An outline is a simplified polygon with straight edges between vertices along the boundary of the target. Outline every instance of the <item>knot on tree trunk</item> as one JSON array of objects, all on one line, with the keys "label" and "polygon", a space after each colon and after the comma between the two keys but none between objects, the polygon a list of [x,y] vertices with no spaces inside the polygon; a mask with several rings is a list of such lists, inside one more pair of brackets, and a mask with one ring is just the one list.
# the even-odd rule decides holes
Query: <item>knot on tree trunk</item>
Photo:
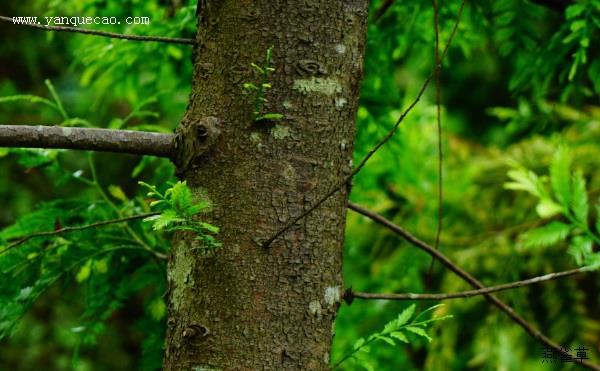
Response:
[{"label": "knot on tree trunk", "polygon": [[201,163],[201,159],[213,148],[221,133],[220,127],[222,121],[213,116],[209,116],[196,120],[185,117],[177,129],[174,144],[174,162],[178,169],[178,175],[183,173],[188,170],[198,167]]}]

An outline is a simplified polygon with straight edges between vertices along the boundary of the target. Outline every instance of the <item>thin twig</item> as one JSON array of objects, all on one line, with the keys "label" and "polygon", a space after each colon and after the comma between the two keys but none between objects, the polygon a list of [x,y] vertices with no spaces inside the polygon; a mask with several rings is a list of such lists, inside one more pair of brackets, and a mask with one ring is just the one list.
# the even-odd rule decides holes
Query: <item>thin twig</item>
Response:
[{"label": "thin twig", "polygon": [[89,29],[77,27],[61,26],[53,26],[28,23],[14,23],[12,17],[0,16],[0,21],[7,22],[17,26],[24,26],[49,31],[80,33],[90,35],[99,36],[117,39],[121,39],[146,42],[159,42],[179,44],[184,44],[195,45],[196,43],[195,39],[185,38],[180,38],[156,36],[148,36],[124,34]]},{"label": "thin twig", "polygon": [[[411,234],[407,231],[378,214],[349,201],[348,208],[371,219],[376,222],[386,227],[400,236],[413,245],[421,249],[437,259],[445,266],[465,281],[477,289],[486,289],[483,284],[467,272],[455,264],[447,257],[431,246]],[[493,304],[508,315],[514,322],[518,324],[531,336],[535,339],[559,352],[561,351],[561,346],[543,334],[525,319],[515,312],[513,308],[506,304],[495,296],[489,293],[485,293],[484,296]],[[600,371],[600,365],[583,360],[580,364],[594,370]]]},{"label": "thin twig", "polygon": [[[8,245],[5,249],[0,251],[0,255],[1,255],[14,248],[21,245],[34,238],[56,236],[65,233],[84,230],[113,224],[122,223],[158,215],[160,213],[154,212],[142,214],[102,221],[80,226],[70,226],[51,231],[37,232],[24,236],[15,238],[16,241]],[[155,251],[156,256],[162,259],[166,259],[166,255]]]},{"label": "thin twig", "polygon": [[2,125],[0,126],[0,147],[45,148],[87,150],[144,155],[171,158],[173,154],[173,142],[176,135],[151,132],[92,128],[65,127],[55,126]]},{"label": "thin twig", "polygon": [[[439,67],[435,72],[436,107],[437,129],[438,161],[438,202],[437,225],[434,245],[435,249],[439,249],[440,239],[443,226],[443,159],[442,136],[441,105],[441,62],[439,52],[439,8],[437,0],[432,1],[434,20],[434,32],[435,36],[434,53],[434,61]],[[432,258],[427,272],[425,286],[425,292],[430,291],[432,276],[435,260],[436,259]]]},{"label": "thin twig", "polygon": [[465,9],[466,1],[467,0],[462,0],[459,9],[457,16],[457,18],[453,26],[451,33],[443,51],[440,57],[440,63],[442,62],[446,55],[448,51],[452,41],[455,36],[458,29],[459,24]]},{"label": "thin twig", "polygon": [[[399,116],[391,130],[389,130],[385,137],[375,145],[354,169],[344,180],[334,187],[310,207],[299,215],[295,217],[270,238],[262,244],[264,248],[268,248],[272,243],[276,239],[286,231],[322,204],[351,180],[355,175],[359,173],[373,155],[385,144],[391,139],[405,118],[419,102],[429,84],[434,76],[435,71],[441,66],[437,65],[425,80],[416,97],[403,113]],[[464,8],[465,0],[463,0],[455,24],[445,48],[439,60],[443,60],[456,33]]]},{"label": "thin twig", "polygon": [[589,272],[589,268],[583,267],[570,270],[548,274],[524,280],[493,286],[487,287],[483,289],[471,290],[453,293],[429,294],[408,293],[394,294],[376,293],[354,292],[348,289],[343,297],[348,296],[350,300],[356,299],[375,300],[442,300],[471,297],[525,286],[569,276],[585,272]]}]

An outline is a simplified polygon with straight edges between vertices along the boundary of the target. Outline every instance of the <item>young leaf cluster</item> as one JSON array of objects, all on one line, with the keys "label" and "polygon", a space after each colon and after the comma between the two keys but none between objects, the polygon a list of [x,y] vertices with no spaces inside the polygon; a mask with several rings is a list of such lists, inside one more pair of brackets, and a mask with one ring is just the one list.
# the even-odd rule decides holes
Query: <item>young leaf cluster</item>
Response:
[{"label": "young leaf cluster", "polygon": [[[596,216],[595,228],[590,227],[589,219],[590,209],[586,184],[582,171],[578,170],[572,171],[572,163],[573,159],[568,147],[562,146],[554,154],[549,171],[549,176],[541,176],[517,163],[513,163],[513,169],[508,172],[508,177],[512,180],[504,184],[506,189],[528,192],[539,199],[536,209],[538,215],[545,219],[562,217],[558,220],[553,220],[541,227],[529,230],[521,235],[521,240],[524,248],[543,247],[548,247],[565,241],[570,237],[568,252],[573,256],[577,264],[589,266],[594,269],[600,268],[600,252],[593,252],[593,243],[600,243],[600,217]],[[600,212],[600,201],[596,206],[596,210]]]},{"label": "young leaf cluster", "polygon": [[415,313],[415,303],[404,310],[393,320],[387,323],[381,331],[372,334],[366,338],[359,338],[354,344],[352,351],[335,364],[334,370],[348,360],[353,360],[362,367],[368,370],[375,370],[368,361],[368,354],[370,350],[370,345],[378,341],[392,346],[396,346],[396,341],[408,344],[411,342],[407,335],[412,334],[431,342],[432,338],[427,333],[425,329],[430,323],[447,319],[452,317],[451,315],[441,316],[435,316],[427,320],[418,321],[423,315],[439,307],[443,304],[433,306],[422,312],[417,316],[411,320]]},{"label": "young leaf cluster", "polygon": [[143,182],[138,183],[149,190],[147,197],[157,198],[151,202],[150,207],[158,207],[162,212],[158,215],[146,218],[145,221],[151,221],[154,230],[171,232],[178,231],[187,231],[195,234],[197,240],[202,242],[202,249],[212,250],[221,246],[221,243],[211,235],[219,233],[219,228],[211,224],[196,220],[195,216],[209,208],[211,204],[206,200],[202,200],[198,202],[194,202],[192,193],[185,181],[179,181],[162,193],[156,187]]},{"label": "young leaf cluster", "polygon": [[254,63],[251,63],[251,67],[259,74],[259,80],[257,83],[249,82],[243,84],[244,93],[250,97],[253,108],[252,116],[254,121],[269,120],[280,120],[284,117],[282,114],[278,113],[263,112],[263,106],[267,101],[266,92],[273,87],[269,81],[270,74],[275,71],[275,69],[272,64],[273,45],[267,49],[264,65],[260,66]]}]

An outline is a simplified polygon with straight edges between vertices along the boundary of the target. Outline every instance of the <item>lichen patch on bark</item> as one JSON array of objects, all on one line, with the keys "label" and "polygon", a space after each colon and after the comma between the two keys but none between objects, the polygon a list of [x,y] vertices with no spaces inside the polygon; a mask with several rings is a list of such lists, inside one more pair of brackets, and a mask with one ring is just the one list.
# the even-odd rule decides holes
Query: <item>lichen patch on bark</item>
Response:
[{"label": "lichen patch on bark", "polygon": [[173,259],[169,273],[170,283],[172,290],[171,302],[176,311],[180,308],[182,300],[184,300],[185,295],[184,294],[186,289],[194,289],[194,278],[192,274],[193,264],[193,257],[187,252],[186,252],[189,247],[182,241],[175,245]]},{"label": "lichen patch on bark", "polygon": [[271,133],[274,138],[280,140],[284,139],[290,136],[290,129],[288,126],[277,124],[271,129]]},{"label": "lichen patch on bark", "polygon": [[301,92],[305,94],[312,93],[317,93],[325,95],[332,95],[342,92],[342,86],[336,78],[330,78],[312,77],[309,79],[299,79],[295,80],[293,85],[293,89]]},{"label": "lichen patch on bark", "polygon": [[332,307],[337,304],[340,303],[341,299],[341,288],[340,286],[337,286],[333,287],[327,287],[325,291],[324,298],[324,302],[328,307]]}]

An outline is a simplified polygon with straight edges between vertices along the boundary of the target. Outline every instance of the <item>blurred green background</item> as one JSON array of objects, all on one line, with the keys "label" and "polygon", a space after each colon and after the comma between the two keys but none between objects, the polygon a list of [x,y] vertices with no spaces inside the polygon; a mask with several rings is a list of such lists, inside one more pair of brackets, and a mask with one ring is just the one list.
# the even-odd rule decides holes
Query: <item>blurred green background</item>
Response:
[{"label": "blurred green background", "polygon": [[[590,206],[599,204],[600,176],[596,170],[600,161],[600,0],[581,0],[566,8],[552,9],[523,0],[469,1],[443,66],[441,81],[444,163],[443,231],[440,240],[441,251],[488,286],[568,269],[583,264],[576,250],[587,230],[598,237],[598,211],[591,208],[587,222],[577,224],[560,213],[539,213],[540,197],[506,188],[510,169],[531,169],[550,190],[547,175],[559,147],[569,151],[574,167],[585,181]],[[0,369],[37,370],[150,370],[160,368],[165,317],[165,265],[139,250],[140,244],[166,253],[170,236],[153,233],[145,223],[136,222],[128,229],[119,226],[27,242],[18,252],[0,255],[0,331],[6,336],[0,342]],[[184,114],[190,89],[192,48],[185,45],[134,42],[64,33],[52,33],[0,23],[0,123],[90,126],[171,132]],[[91,222],[150,211],[137,181],[160,185],[174,179],[172,166],[165,160],[106,154],[87,155],[81,152],[0,149],[0,242],[34,231]],[[574,368],[573,364],[542,364],[542,346],[481,297],[448,301],[434,312],[454,316],[431,326],[431,342],[411,336],[409,344],[374,343],[362,361],[348,360],[340,369],[413,370],[546,370]],[[433,12],[430,0],[397,1],[379,19],[370,18],[355,149],[355,164],[380,140],[414,98],[434,64]],[[432,84],[395,136],[355,179],[350,199],[380,213],[431,244],[435,240],[438,206],[437,138],[435,92]],[[544,333],[566,348],[587,347],[589,360],[600,364],[600,276],[595,272],[500,293],[500,297]],[[385,292],[424,292],[430,257],[356,213],[349,211],[345,244],[344,281],[356,291]],[[105,31],[180,37],[195,37],[195,1],[165,0],[28,0],[2,3],[0,16],[150,16],[152,25],[96,27]],[[356,340],[378,331],[411,303],[355,301],[351,306],[342,305],[336,325],[332,362],[350,352]],[[429,292],[452,292],[471,288],[437,263],[433,270]],[[440,41],[445,46],[461,2],[454,0],[440,3]],[[532,242],[532,231],[556,221],[574,224],[568,236]],[[588,255],[598,252],[597,242],[584,245]],[[372,1],[372,15],[385,1]],[[100,248],[115,249],[109,254],[97,255]],[[420,311],[437,303],[420,303]]]}]

